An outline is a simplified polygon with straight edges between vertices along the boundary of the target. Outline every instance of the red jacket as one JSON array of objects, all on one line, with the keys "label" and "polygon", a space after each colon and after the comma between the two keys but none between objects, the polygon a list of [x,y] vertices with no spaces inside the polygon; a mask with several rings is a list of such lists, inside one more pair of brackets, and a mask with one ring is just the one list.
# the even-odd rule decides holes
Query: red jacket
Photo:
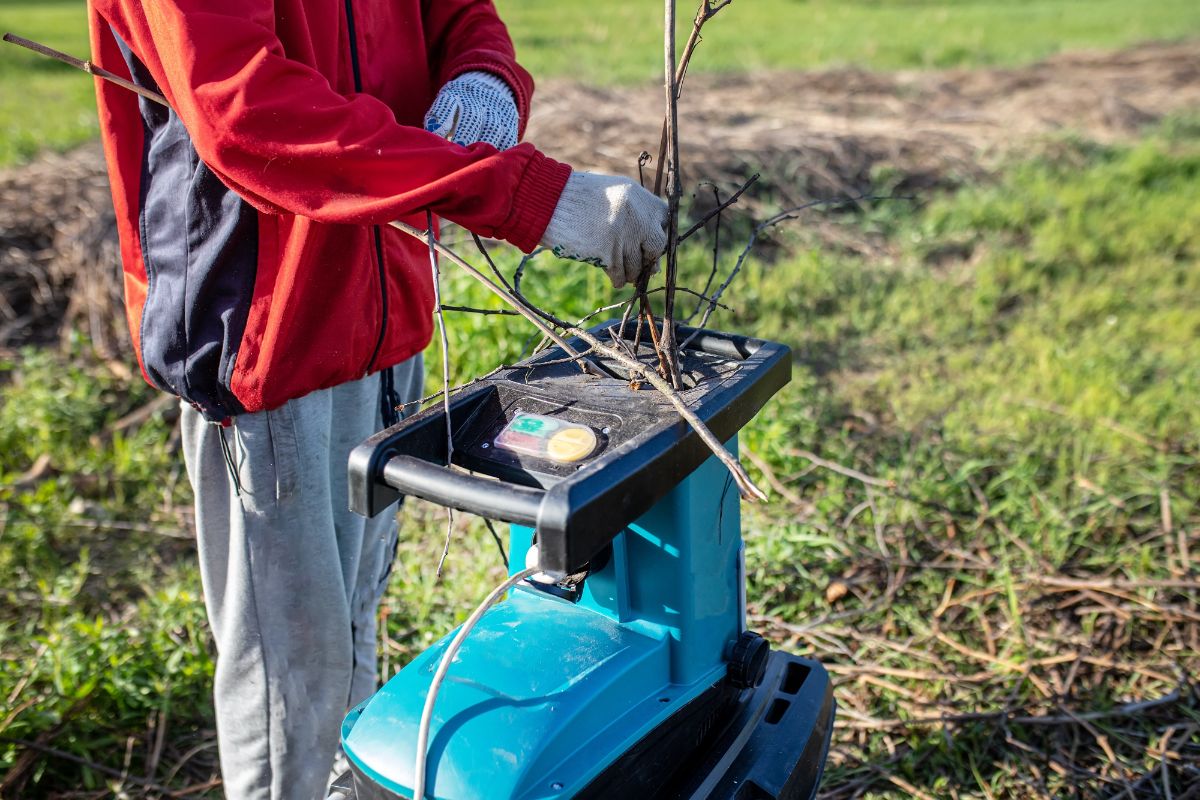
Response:
[{"label": "red jacket", "polygon": [[501,153],[483,143],[465,149],[422,130],[423,115],[444,82],[468,70],[486,70],[503,78],[515,91],[523,130],[533,86],[489,0],[89,0],[93,61],[167,96],[170,111],[104,81],[97,81],[99,113],[122,247],[128,321],[146,380],[191,402],[212,420],[275,407],[295,397],[391,366],[421,351],[430,341],[433,298],[427,251],[420,243],[383,224],[395,218],[424,228],[426,209],[482,235],[501,238],[528,252],[540,240],[570,171],[526,143]]}]

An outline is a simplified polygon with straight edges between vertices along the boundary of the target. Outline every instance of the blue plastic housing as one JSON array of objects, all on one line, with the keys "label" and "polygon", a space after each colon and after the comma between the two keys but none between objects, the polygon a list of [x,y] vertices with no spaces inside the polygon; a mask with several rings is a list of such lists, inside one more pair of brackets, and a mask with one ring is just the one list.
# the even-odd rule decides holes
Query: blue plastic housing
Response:
[{"label": "blue plastic housing", "polygon": [[[581,597],[574,603],[523,585],[485,615],[462,646],[438,695],[430,738],[426,797],[444,800],[542,800],[571,797],[654,728],[725,676],[728,649],[743,627],[739,497],[726,468],[711,457],[613,541],[607,564],[588,575]],[[411,797],[417,730],[426,692],[451,633],[398,673],[378,693],[347,716],[342,733],[344,752],[365,776],[400,796]],[[511,531],[511,570],[523,570],[533,531],[514,525]]]}]

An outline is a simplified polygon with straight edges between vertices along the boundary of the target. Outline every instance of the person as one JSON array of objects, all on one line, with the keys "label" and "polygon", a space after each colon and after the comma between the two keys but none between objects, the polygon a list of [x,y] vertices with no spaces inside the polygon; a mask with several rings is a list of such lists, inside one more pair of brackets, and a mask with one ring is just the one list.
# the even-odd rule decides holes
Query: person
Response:
[{"label": "person", "polygon": [[395,418],[393,409],[417,398],[422,382],[421,353],[431,339],[433,295],[427,249],[385,223],[399,219],[424,228],[427,211],[483,236],[502,239],[528,253],[541,242],[561,256],[601,266],[618,288],[659,257],[666,245],[665,203],[626,178],[575,172],[520,140],[528,117],[534,81],[515,61],[512,42],[489,0],[88,0],[93,62],[167,97],[169,110],[105,81],[97,81],[99,116],[121,243],[128,322],[141,370],[150,384],[181,397],[183,454],[194,493],[201,581],[217,653],[214,698],[224,790],[229,798],[316,798],[324,794],[342,715],[376,688],[376,609],[395,549],[395,519],[358,519],[347,510],[346,462],[350,448]]}]

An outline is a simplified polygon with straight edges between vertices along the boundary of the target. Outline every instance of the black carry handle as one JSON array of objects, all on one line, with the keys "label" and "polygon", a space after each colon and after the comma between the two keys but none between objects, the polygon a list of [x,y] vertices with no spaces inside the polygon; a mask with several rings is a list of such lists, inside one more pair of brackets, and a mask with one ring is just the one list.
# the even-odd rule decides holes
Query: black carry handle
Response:
[{"label": "black carry handle", "polygon": [[545,491],[467,474],[414,456],[398,455],[391,457],[382,468],[383,483],[404,495],[415,496],[443,506],[447,506],[488,518],[535,527]]}]

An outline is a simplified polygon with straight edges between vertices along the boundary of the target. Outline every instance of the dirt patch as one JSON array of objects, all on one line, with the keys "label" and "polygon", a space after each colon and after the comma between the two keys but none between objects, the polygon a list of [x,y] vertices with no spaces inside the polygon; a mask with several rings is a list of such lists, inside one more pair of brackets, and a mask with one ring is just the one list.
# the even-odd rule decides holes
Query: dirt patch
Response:
[{"label": "dirt patch", "polygon": [[[681,98],[681,143],[687,180],[742,181],[750,169],[760,170],[785,203],[835,194],[857,194],[877,188],[878,171],[885,168],[894,175],[893,189],[916,190],[953,185],[984,171],[1004,152],[1047,134],[1070,131],[1104,143],[1130,138],[1165,115],[1185,109],[1200,109],[1200,42],[1149,44],[1114,53],[1068,53],[1024,68],[883,73],[854,70],[726,76],[692,75]],[[541,84],[527,136],[550,153],[580,168],[637,175],[637,156],[643,149],[657,154],[661,125],[662,90],[658,87],[595,89],[559,80]]]},{"label": "dirt patch", "polygon": [[[1129,138],[1169,113],[1200,108],[1200,41],[1174,44],[1149,44],[1118,52],[1065,54],[1024,68],[930,72],[875,73],[857,70],[690,77],[681,104],[686,181],[711,180],[734,186],[758,170],[775,203],[790,204],[813,198],[852,195],[878,190],[884,170],[888,191],[925,192],[983,178],[1000,155],[1050,133],[1070,131],[1104,143]],[[63,156],[48,156],[22,168],[0,172],[0,348],[54,340],[67,321],[84,327],[105,354],[128,347],[120,305],[119,259],[100,149],[93,144]],[[650,86],[598,89],[564,81],[542,82],[527,137],[551,154],[580,168],[636,175],[639,152],[657,152],[661,120],[661,88]]]}]

